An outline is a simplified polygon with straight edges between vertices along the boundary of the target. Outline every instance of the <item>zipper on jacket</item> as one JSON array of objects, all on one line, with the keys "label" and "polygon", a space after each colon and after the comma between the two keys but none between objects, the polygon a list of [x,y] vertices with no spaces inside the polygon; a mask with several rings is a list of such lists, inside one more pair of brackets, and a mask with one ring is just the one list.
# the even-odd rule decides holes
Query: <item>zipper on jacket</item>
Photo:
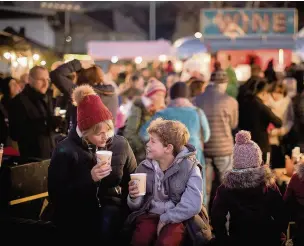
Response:
[{"label": "zipper on jacket", "polygon": [[98,196],[100,185],[101,182],[99,180],[98,183],[96,193],[97,203],[98,201],[98,207],[101,208],[100,198]]}]

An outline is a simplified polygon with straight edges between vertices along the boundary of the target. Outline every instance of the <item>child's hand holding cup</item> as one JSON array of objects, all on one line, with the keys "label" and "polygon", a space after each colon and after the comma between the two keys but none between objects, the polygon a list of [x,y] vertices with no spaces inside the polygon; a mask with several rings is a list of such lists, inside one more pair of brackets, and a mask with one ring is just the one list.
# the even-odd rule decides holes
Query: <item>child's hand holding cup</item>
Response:
[{"label": "child's hand holding cup", "polygon": [[136,198],[140,196],[144,196],[146,193],[146,178],[147,174],[145,173],[134,173],[136,174],[131,174],[131,180],[129,183],[129,193],[131,198]]}]

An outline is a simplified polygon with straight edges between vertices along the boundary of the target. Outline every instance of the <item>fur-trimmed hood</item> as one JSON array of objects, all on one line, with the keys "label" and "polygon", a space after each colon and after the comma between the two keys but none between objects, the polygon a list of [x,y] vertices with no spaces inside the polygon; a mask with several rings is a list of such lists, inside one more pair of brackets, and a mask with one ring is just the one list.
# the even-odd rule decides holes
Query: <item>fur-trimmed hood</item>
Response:
[{"label": "fur-trimmed hood", "polygon": [[253,188],[257,187],[261,185],[271,186],[275,183],[275,179],[273,174],[271,170],[268,166],[262,166],[257,168],[237,169],[233,169],[225,174],[223,182],[224,186],[231,189],[236,189]]},{"label": "fur-trimmed hood", "polygon": [[298,176],[300,179],[300,180],[304,180],[304,163],[299,163],[301,164],[295,165],[295,171]]}]

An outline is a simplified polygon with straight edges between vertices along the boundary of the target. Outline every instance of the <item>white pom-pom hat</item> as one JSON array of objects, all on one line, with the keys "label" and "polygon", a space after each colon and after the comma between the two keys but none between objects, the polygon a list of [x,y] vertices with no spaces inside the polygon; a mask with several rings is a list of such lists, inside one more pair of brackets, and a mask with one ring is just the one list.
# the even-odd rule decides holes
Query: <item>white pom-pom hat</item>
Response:
[{"label": "white pom-pom hat", "polygon": [[234,147],[233,160],[233,168],[236,169],[256,168],[261,166],[262,162],[262,153],[260,148],[256,143],[251,140],[251,133],[247,131],[239,131],[236,135],[236,143]]}]

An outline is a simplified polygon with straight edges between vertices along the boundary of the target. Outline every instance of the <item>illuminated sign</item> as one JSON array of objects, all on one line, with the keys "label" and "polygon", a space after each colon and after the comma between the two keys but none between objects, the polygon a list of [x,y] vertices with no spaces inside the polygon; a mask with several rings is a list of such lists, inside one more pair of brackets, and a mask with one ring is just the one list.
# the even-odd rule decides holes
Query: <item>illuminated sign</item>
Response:
[{"label": "illuminated sign", "polygon": [[214,37],[225,36],[234,37],[249,36],[272,35],[294,35],[298,30],[298,17],[296,9],[215,9],[211,10],[201,10],[201,32],[204,37]]},{"label": "illuminated sign", "polygon": [[88,60],[88,61],[92,60],[91,56],[87,55],[79,54],[65,54],[64,57],[64,61],[67,62],[75,59],[80,60]]}]

